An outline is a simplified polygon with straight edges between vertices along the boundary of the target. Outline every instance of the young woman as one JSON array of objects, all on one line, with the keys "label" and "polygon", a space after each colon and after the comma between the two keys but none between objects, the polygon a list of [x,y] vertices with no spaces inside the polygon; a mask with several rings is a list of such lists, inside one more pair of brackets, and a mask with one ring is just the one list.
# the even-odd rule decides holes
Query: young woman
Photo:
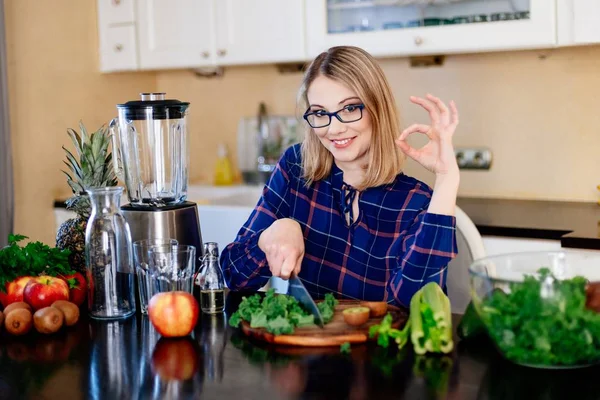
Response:
[{"label": "young woman", "polygon": [[[448,263],[456,254],[454,210],[459,182],[459,172],[451,140],[458,123],[458,112],[453,101],[447,106],[439,99],[428,94],[426,98],[410,97],[411,101],[429,112],[431,125],[415,124],[400,132],[395,102],[389,85],[379,65],[367,52],[357,47],[333,47],[318,56],[307,69],[299,97],[306,107],[304,117],[308,130],[303,143],[291,147],[284,153],[263,192],[261,199],[234,241],[223,250],[221,261],[229,289],[260,289],[272,275],[285,279],[297,274],[314,298],[320,298],[331,291],[337,297],[390,302],[407,306],[413,294],[427,282],[434,281],[444,287]],[[401,173],[405,154],[436,175],[434,188]],[[407,143],[406,138],[414,132],[425,134],[430,140],[423,148],[415,149]]]}]

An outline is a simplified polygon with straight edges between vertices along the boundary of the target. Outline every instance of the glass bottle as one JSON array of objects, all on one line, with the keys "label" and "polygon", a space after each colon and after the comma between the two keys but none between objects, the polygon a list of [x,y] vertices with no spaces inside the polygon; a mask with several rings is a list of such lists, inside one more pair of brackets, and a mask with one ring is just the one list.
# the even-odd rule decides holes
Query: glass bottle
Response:
[{"label": "glass bottle", "polygon": [[204,258],[202,270],[200,272],[200,277],[199,281],[200,289],[200,303],[202,312],[210,314],[220,313],[224,311],[224,289],[225,287],[223,274],[217,257],[209,253]]},{"label": "glass bottle", "polygon": [[129,227],[119,209],[120,202],[123,191],[122,187],[91,188],[88,192],[92,208],[91,214],[87,224],[85,246],[87,272],[89,285],[88,296],[88,306],[90,317],[97,319],[111,320],[126,318],[134,314],[136,309],[134,293],[134,277],[131,238]]},{"label": "glass bottle", "polygon": [[203,248],[202,253],[200,257],[200,265],[194,278],[194,283],[193,294],[199,303],[201,300],[201,284],[203,277],[203,272],[205,265],[205,258],[210,255],[212,255],[218,258],[219,254],[218,243],[214,242],[203,242]]},{"label": "glass bottle", "polygon": [[218,258],[219,256],[219,252],[218,243],[216,242],[205,242],[203,246],[204,250],[203,252],[204,256],[208,256],[210,255],[214,256]]}]

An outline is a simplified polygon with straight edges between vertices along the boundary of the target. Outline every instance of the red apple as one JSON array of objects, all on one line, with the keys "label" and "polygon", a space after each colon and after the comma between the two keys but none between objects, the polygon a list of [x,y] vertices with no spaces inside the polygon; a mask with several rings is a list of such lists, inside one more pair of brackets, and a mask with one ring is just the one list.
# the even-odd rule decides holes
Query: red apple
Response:
[{"label": "red apple", "polygon": [[192,338],[187,337],[183,338],[161,338],[156,345],[152,355],[152,371],[164,380],[186,380],[192,378],[197,371],[199,366],[199,357]]},{"label": "red apple", "polygon": [[59,276],[68,284],[69,290],[69,301],[79,306],[83,304],[86,298],[87,294],[87,283],[85,277],[81,273],[77,272],[76,273],[64,276],[64,275]]},{"label": "red apple", "polygon": [[27,284],[23,292],[24,301],[30,305],[36,310],[46,307],[50,307],[56,300],[69,300],[69,289],[67,283],[63,280],[57,277],[47,276],[39,276],[31,279]]},{"label": "red apple", "polygon": [[11,282],[6,283],[5,288],[6,292],[0,291],[0,302],[5,309],[9,304],[16,302],[23,301],[23,292],[26,285],[33,277],[31,276],[24,276],[15,279]]},{"label": "red apple", "polygon": [[155,328],[162,336],[169,337],[181,337],[189,335],[192,331],[197,323],[199,312],[199,307],[197,301],[190,293],[181,291],[174,291],[172,292],[164,292],[155,294],[150,300],[148,307],[148,312],[149,318]]}]

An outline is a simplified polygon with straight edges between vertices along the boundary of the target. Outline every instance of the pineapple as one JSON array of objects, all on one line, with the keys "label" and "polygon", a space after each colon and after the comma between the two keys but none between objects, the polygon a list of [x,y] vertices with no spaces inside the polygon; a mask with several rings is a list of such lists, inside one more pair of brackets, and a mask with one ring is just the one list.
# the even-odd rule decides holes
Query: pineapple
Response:
[{"label": "pineapple", "polygon": [[112,186],[116,186],[118,182],[113,168],[112,157],[108,150],[110,142],[110,135],[104,126],[89,136],[82,122],[80,122],[81,137],[75,130],[68,128],[68,133],[75,147],[77,158],[63,146],[67,159],[65,163],[73,175],[63,171],[67,177],[67,181],[74,194],[66,201],[67,209],[75,212],[77,216],[64,222],[58,230],[56,240],[56,248],[67,249],[71,251],[69,261],[72,268],[85,275],[86,268],[85,257],[85,232],[91,209],[90,201],[85,189]]}]

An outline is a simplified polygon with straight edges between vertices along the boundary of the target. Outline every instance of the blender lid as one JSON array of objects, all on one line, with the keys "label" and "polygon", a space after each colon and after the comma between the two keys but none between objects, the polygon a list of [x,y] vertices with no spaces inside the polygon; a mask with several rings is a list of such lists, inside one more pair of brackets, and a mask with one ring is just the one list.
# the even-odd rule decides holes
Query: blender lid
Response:
[{"label": "blender lid", "polygon": [[117,108],[124,111],[124,117],[129,120],[164,119],[179,119],[183,118],[190,103],[172,99],[165,99],[165,93],[141,93],[141,99],[126,102],[122,104],[118,104]]}]

